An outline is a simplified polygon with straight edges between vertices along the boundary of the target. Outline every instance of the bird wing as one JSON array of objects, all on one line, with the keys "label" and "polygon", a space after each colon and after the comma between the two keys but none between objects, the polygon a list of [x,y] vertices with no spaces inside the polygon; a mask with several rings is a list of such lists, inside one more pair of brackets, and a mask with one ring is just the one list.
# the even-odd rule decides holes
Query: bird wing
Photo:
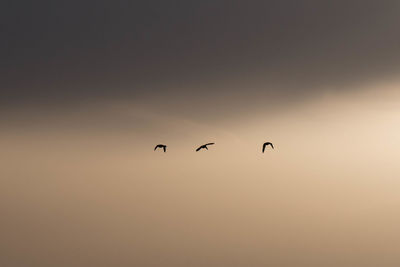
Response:
[{"label": "bird wing", "polygon": [[160,146],[156,145],[154,149],[154,151]]},{"label": "bird wing", "polygon": [[166,146],[163,146],[163,149],[165,153],[166,151]]},{"label": "bird wing", "polygon": [[206,146],[209,145],[214,145],[216,143],[209,143],[205,144]]},{"label": "bird wing", "polygon": [[266,146],[270,145],[274,150],[274,147],[272,143],[271,142],[267,142],[263,144],[263,153],[264,153]]},{"label": "bird wing", "polygon": [[201,146],[197,148],[196,151],[196,152],[200,150],[201,150],[202,146]]}]

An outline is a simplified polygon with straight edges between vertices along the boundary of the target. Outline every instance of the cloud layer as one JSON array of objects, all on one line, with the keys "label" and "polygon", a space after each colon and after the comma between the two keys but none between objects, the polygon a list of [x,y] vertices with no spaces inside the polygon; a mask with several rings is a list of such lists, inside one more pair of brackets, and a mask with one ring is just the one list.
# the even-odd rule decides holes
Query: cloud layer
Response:
[{"label": "cloud layer", "polygon": [[343,85],[385,78],[398,72],[400,60],[398,27],[400,6],[399,1],[323,1],[311,0],[307,1],[130,1],[71,1],[56,4],[52,1],[37,3],[6,3],[1,12],[6,42],[1,42],[3,89],[1,93],[4,105],[16,105],[20,103],[65,104],[96,99],[126,99],[139,102],[162,96],[163,101],[171,101],[178,96],[180,101],[188,101],[205,94],[232,95],[237,99],[244,97],[254,100],[264,95],[305,96],[316,93],[323,88],[339,88]]}]

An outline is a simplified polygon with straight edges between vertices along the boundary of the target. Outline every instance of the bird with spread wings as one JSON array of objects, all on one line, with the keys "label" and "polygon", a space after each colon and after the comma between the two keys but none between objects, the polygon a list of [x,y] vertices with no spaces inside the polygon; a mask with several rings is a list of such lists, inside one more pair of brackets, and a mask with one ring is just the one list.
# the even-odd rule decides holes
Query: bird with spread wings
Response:
[{"label": "bird with spread wings", "polygon": [[272,143],[270,142],[265,142],[263,145],[262,152],[264,153],[266,147],[269,145],[273,148],[271,149],[274,149],[274,147]]},{"label": "bird with spread wings", "polygon": [[201,151],[199,150],[204,149],[208,150],[208,147],[206,146],[210,145],[214,145],[216,143],[209,143],[205,144],[201,146],[196,149],[196,152]]},{"label": "bird with spread wings", "polygon": [[161,144],[159,144],[155,146],[154,151],[158,149],[156,148],[162,148],[165,153],[166,151],[166,147],[168,146]]}]

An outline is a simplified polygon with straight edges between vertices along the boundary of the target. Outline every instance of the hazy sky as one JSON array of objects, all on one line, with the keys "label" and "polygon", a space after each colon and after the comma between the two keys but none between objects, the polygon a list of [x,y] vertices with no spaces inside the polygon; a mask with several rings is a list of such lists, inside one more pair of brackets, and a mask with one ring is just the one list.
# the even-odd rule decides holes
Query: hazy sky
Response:
[{"label": "hazy sky", "polygon": [[[0,5],[0,27],[2,34],[0,45],[0,215],[0,266],[199,266],[271,266],[394,267],[400,265],[399,194],[400,178],[400,68],[399,1],[232,1],[3,1]],[[207,142],[216,142],[209,151],[193,152],[196,147]],[[274,142],[275,149],[260,153],[264,141]],[[167,153],[152,150],[157,143],[168,144]]]}]

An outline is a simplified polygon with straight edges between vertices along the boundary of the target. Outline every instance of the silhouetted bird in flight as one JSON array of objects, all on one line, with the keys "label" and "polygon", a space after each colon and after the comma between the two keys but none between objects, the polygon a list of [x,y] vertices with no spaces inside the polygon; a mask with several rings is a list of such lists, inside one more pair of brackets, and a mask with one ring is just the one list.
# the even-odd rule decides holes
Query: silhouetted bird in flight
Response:
[{"label": "silhouetted bird in flight", "polygon": [[270,145],[274,150],[274,147],[272,143],[271,142],[267,142],[263,144],[263,148],[262,151],[264,153],[266,146]]},{"label": "silhouetted bird in flight", "polygon": [[159,144],[155,146],[154,151],[158,148],[163,148],[164,152],[166,152],[166,147],[168,146],[161,144]]},{"label": "silhouetted bird in flight", "polygon": [[201,146],[196,149],[196,152],[202,149],[207,149],[208,150],[207,146],[209,145],[213,145],[216,143],[209,143],[205,144]]}]

